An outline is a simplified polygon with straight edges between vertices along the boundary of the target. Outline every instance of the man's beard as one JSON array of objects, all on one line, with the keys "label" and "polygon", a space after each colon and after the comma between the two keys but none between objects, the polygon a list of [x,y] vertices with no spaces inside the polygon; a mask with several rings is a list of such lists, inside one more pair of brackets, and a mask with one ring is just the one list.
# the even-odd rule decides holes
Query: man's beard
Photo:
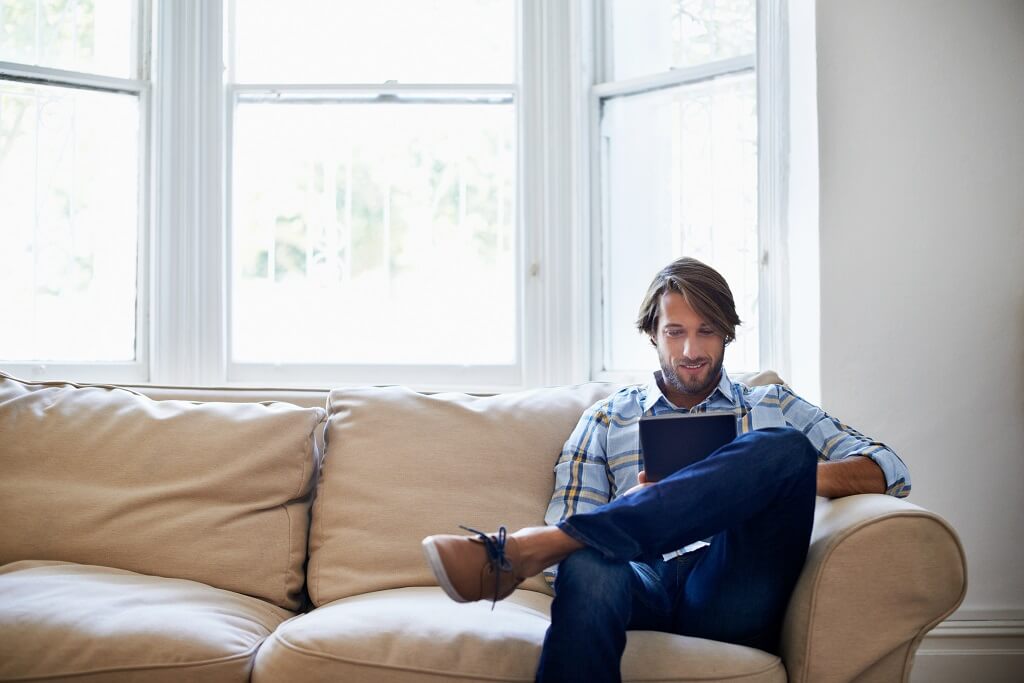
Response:
[{"label": "man's beard", "polygon": [[724,357],[719,359],[717,363],[712,366],[710,357],[708,362],[711,369],[705,379],[698,379],[693,382],[684,382],[677,373],[676,367],[662,362],[662,379],[673,390],[690,395],[699,395],[703,396],[709,394],[719,381],[724,359]]}]

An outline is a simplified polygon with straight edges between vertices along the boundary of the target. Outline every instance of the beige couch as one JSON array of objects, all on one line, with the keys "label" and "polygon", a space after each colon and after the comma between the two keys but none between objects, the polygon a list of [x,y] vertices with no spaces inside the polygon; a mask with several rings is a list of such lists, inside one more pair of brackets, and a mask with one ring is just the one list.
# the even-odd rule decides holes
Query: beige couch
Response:
[{"label": "beige couch", "polygon": [[[531,681],[548,619],[550,593],[541,578],[530,580],[508,600],[497,604],[454,604],[435,585],[421,555],[419,540],[429,533],[456,531],[458,523],[485,529],[541,523],[559,450],[582,410],[615,388],[597,383],[483,397],[449,394],[425,396],[399,387],[336,390],[330,393],[143,389],[24,382],[0,376],[0,680],[137,681]],[[964,556],[956,534],[940,517],[909,503],[878,495],[819,502],[810,555],[786,617],[782,659],[751,648],[655,632],[631,632],[622,666],[627,681],[905,681],[919,639],[958,605],[965,589]]]}]

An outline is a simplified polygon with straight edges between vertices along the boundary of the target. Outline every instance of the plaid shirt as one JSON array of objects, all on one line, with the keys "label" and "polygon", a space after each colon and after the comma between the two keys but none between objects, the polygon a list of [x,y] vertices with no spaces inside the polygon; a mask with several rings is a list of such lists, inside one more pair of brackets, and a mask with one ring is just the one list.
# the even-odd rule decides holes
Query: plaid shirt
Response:
[{"label": "plaid shirt", "polygon": [[[554,524],[578,512],[590,511],[614,499],[638,483],[637,475],[644,465],[639,440],[639,420],[641,416],[677,412],[733,411],[737,415],[740,433],[775,426],[790,426],[804,433],[818,452],[820,461],[837,461],[853,455],[867,456],[877,463],[885,475],[887,494],[905,498],[911,490],[909,471],[897,455],[883,444],[869,439],[798,396],[786,386],[777,384],[753,387],[731,382],[723,368],[721,380],[709,397],[689,411],[672,406],[662,393],[655,376],[648,385],[629,386],[598,402],[584,413],[565,445],[555,467],[555,488],[544,519],[548,525]],[[707,543],[699,542],[666,556],[673,556]]]}]

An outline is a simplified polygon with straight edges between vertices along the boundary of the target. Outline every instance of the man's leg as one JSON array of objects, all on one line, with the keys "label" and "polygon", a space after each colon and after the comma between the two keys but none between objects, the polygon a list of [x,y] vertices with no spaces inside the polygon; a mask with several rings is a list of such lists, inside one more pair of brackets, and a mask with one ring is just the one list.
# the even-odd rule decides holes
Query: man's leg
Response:
[{"label": "man's leg", "polygon": [[777,650],[780,625],[791,593],[805,561],[812,525],[815,500],[817,454],[803,435],[791,429],[759,431],[744,435],[706,460],[633,495],[614,502],[594,512],[577,515],[559,525],[562,530],[614,561],[638,551],[664,552],[710,535],[713,540],[689,571],[675,601],[675,617],[671,630],[682,634],[749,645],[770,651]]},{"label": "man's leg", "polygon": [[703,460],[633,494],[619,498],[593,511],[573,515],[557,525],[559,529],[584,545],[597,549],[608,558],[627,561],[644,554],[665,553],[730,529],[739,529],[752,520],[770,513],[774,515],[783,513],[794,499],[804,502],[795,520],[785,515],[785,525],[797,524],[806,529],[805,543],[809,536],[816,485],[817,452],[799,431],[789,428],[770,428],[744,434]]},{"label": "man's leg", "polygon": [[[812,524],[815,495],[817,453],[803,435],[793,429],[774,429],[746,434],[705,460],[654,485],[588,513],[574,515],[558,527],[587,546],[569,555],[560,563],[551,626],[546,637],[538,671],[538,680],[619,680],[626,629],[666,630],[774,650],[777,646],[778,628],[794,584],[804,561]],[[644,575],[636,573],[641,564],[627,562],[643,553],[665,553],[707,536],[713,536],[711,548],[702,552],[677,593],[671,576],[654,577],[655,587],[642,591]],[[675,603],[675,618],[666,625],[662,609],[651,609],[651,596],[657,596],[660,605]]]},{"label": "man's leg", "polygon": [[[735,546],[741,548],[755,535],[776,526],[785,533],[780,537],[770,534],[748,554],[755,556],[745,567],[761,558],[776,597],[768,607],[759,608],[751,624],[737,630],[735,617],[727,633],[741,632],[739,638],[765,639],[758,633],[776,627],[776,604],[784,605],[795,576],[802,565],[813,519],[817,454],[804,435],[790,428],[772,428],[744,434],[703,460],[651,486],[615,500],[591,512],[577,514],[552,527],[531,527],[509,535],[507,554],[502,535],[492,536],[485,552],[483,540],[448,536],[427,537],[423,544],[437,547],[436,557],[427,557],[441,582],[457,583],[454,598],[468,599],[467,594],[500,599],[511,592],[518,581],[568,557],[585,545],[614,563],[625,564],[637,558],[672,551],[700,539],[727,532],[716,553],[727,553]],[[694,596],[683,599],[681,613],[688,614],[702,630],[718,629],[707,621],[714,606],[707,596],[714,590],[713,566],[731,576],[742,577],[729,563],[713,562],[693,579]],[[498,591],[486,590],[493,575],[505,580]],[[784,555],[791,571],[780,571],[776,560]],[[764,518],[765,527],[749,526],[752,520]],[[552,619],[561,621],[561,609]],[[756,572],[741,580],[753,580]],[[739,604],[733,614],[745,609]]]},{"label": "man's leg", "polygon": [[801,518],[809,529],[816,486],[817,453],[800,431],[789,428],[769,428],[744,434],[704,459],[653,485],[619,498],[592,511],[576,514],[550,527],[527,527],[507,535],[503,527],[497,535],[474,532],[477,536],[436,535],[424,538],[423,545],[428,564],[448,594],[455,600],[504,599],[523,580],[560,561],[585,545],[599,551],[608,558],[626,562],[641,556],[668,552],[729,529],[738,529],[749,520],[783,507],[795,496],[805,502]]},{"label": "man's leg", "polygon": [[645,563],[608,560],[600,553],[588,547],[571,554],[560,563],[555,585],[556,595],[551,607],[551,625],[546,634],[537,673],[538,683],[575,681],[600,682],[621,680],[620,661],[626,642],[626,631],[630,629],[657,630],[670,630],[672,626],[672,605],[670,594],[674,592],[675,585],[663,585],[658,569],[665,569],[660,558],[651,565]]},{"label": "man's leg", "polygon": [[777,651],[781,624],[793,589],[804,565],[812,527],[816,485],[816,467],[808,467],[804,457],[783,458],[786,448],[776,446],[778,479],[790,482],[767,510],[715,535],[709,548],[703,551],[686,576],[676,601],[675,620],[672,630],[681,634],[742,644],[773,652]]},{"label": "man's leg", "polygon": [[704,550],[683,579],[677,596],[672,631],[680,634],[741,644],[777,653],[781,626],[791,594],[804,564],[813,517],[814,498],[813,493],[784,501],[766,514],[713,537],[710,547]]}]

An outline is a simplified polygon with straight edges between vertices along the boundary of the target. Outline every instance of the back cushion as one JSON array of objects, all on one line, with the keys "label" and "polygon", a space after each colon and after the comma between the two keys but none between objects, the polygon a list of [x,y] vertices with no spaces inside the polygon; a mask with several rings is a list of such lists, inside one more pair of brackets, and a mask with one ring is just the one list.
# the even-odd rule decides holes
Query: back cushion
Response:
[{"label": "back cushion", "polygon": [[326,412],[319,408],[301,408],[285,403],[199,403],[183,401],[155,401],[122,388],[19,381],[0,373],[0,546],[0,564],[21,560],[58,560],[120,568],[146,574],[187,579],[257,597],[289,609],[297,609],[303,584],[309,505],[316,469],[315,430]]},{"label": "back cushion", "polygon": [[[541,525],[553,488],[553,469],[563,446],[585,409],[614,391],[613,384],[594,384],[535,390],[483,398],[459,394],[422,395],[400,387],[370,388],[331,391],[328,404],[327,448],[313,512],[308,573],[310,595],[315,605],[366,592],[398,587],[437,585],[422,556],[421,538],[436,533],[465,533],[458,524],[493,532],[503,523],[511,531],[523,526]],[[547,592],[543,577],[533,577],[523,587]]]}]

